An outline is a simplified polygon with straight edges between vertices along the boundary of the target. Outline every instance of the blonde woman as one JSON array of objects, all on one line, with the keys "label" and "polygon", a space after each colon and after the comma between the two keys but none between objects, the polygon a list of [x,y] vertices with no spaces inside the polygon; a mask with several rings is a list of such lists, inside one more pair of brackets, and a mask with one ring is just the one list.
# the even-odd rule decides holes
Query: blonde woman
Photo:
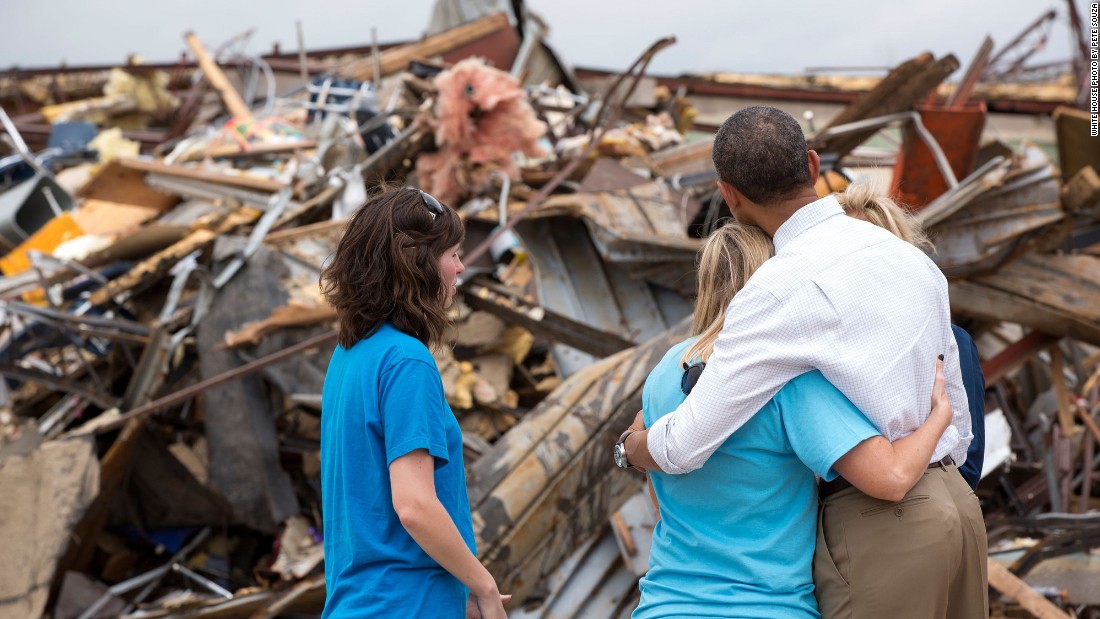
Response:
[{"label": "blonde woman", "polygon": [[[934,245],[917,220],[906,210],[870,184],[852,184],[842,193],[836,194],[837,200],[847,215],[874,224],[887,230],[903,240],[928,253],[935,253]],[[977,488],[984,462],[985,430],[984,424],[985,402],[985,381],[977,348],[971,336],[959,326],[952,324],[951,328],[960,352],[960,367],[964,388],[967,394],[971,416],[973,439],[969,445],[965,463],[959,467],[959,472],[973,490]]]},{"label": "blonde woman", "polygon": [[[888,500],[899,500],[922,476],[939,438],[953,415],[944,388],[941,361],[937,366],[930,418],[914,433],[893,443],[888,442],[850,401],[815,369],[790,381],[743,428],[729,437],[700,469],[684,475],[650,474],[662,516],[655,530],[648,574],[640,581],[641,597],[634,619],[665,617],[755,617],[813,619],[819,616],[811,570],[816,536],[817,476],[829,480],[841,474],[864,492]],[[699,254],[698,295],[691,338],[672,348],[648,377],[643,391],[643,416],[648,427],[665,411],[672,411],[686,396],[709,356],[725,318],[725,309],[754,271],[774,253],[769,238],[756,227],[731,222],[712,234]]]}]

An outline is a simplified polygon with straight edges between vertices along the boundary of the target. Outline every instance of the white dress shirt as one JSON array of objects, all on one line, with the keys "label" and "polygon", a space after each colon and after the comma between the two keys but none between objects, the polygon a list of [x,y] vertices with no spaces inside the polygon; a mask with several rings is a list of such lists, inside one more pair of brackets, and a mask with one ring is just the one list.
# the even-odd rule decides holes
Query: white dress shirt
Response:
[{"label": "white dress shirt", "polygon": [[944,354],[946,390],[955,416],[934,450],[932,462],[949,455],[961,466],[972,436],[968,402],[962,382],[957,346],[951,330],[947,281],[937,267],[924,253],[878,226],[846,216],[834,197],[828,196],[799,209],[774,235],[776,254],[759,269],[732,301],[704,372],[683,405],[654,423],[648,435],[648,450],[664,472],[680,474],[699,468],[722,443],[756,413],[792,378],[816,368],[848,397],[890,441],[909,435],[929,416],[937,355]]}]

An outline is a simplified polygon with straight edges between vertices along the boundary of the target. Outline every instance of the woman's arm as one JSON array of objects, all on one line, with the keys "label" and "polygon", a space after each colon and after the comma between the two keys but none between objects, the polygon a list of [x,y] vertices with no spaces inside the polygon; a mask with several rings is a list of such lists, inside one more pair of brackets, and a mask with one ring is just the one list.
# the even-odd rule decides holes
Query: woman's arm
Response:
[{"label": "woman's arm", "polygon": [[952,408],[944,387],[943,360],[938,360],[936,367],[936,374],[932,395],[932,410],[927,420],[911,434],[892,443],[880,435],[863,441],[834,463],[834,469],[843,477],[864,493],[875,498],[891,501],[900,501],[920,479],[926,470],[939,439],[952,420]]},{"label": "woman's arm", "polygon": [[470,589],[471,595],[476,601],[480,616],[486,619],[506,617],[502,597],[492,576],[469,549],[451,518],[437,497],[434,484],[434,459],[425,449],[417,449],[394,460],[389,467],[393,506],[403,526],[416,543],[433,559]]}]

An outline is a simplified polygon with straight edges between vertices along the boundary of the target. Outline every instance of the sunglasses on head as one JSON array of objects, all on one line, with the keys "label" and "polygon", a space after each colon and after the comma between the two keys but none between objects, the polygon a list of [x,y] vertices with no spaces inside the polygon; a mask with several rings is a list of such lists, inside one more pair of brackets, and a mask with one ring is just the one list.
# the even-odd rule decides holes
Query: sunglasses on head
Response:
[{"label": "sunglasses on head", "polygon": [[698,362],[690,365],[686,363],[683,364],[684,372],[681,379],[681,389],[685,396],[689,394],[698,381],[706,365],[706,362]]},{"label": "sunglasses on head", "polygon": [[444,214],[444,208],[439,201],[428,193],[422,190],[416,190],[418,191],[425,206],[431,215],[433,220],[438,216]]}]

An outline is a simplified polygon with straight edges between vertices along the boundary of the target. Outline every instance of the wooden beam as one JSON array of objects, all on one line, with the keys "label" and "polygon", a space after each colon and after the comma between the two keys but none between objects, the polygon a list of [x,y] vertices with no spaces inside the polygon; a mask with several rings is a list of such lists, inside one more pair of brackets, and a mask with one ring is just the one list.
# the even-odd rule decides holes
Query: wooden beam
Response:
[{"label": "wooden beam", "polygon": [[[486,37],[504,28],[510,28],[508,17],[502,12],[494,12],[479,19],[435,35],[429,36],[422,40],[385,51],[380,56],[378,65],[383,76],[406,69],[411,62],[419,58],[428,58],[439,55]],[[360,81],[372,81],[374,77],[374,61],[370,57],[350,64],[339,73]]]},{"label": "wooden beam", "polygon": [[317,141],[304,140],[297,142],[249,145],[245,150],[237,145],[225,145],[205,151],[196,151],[178,159],[178,162],[198,161],[207,158],[214,159],[258,157],[275,154],[292,153],[296,151],[313,149],[317,147]]},{"label": "wooden beam", "polygon": [[1088,428],[1093,435],[1097,443],[1100,444],[1100,427],[1092,418],[1088,411],[1081,407],[1078,406],[1073,408],[1077,414]]},{"label": "wooden beam", "polygon": [[946,107],[950,109],[964,109],[975,87],[988,63],[989,58],[994,46],[993,40],[987,35],[972,61],[958,86],[946,103]]},{"label": "wooden beam", "polygon": [[1062,203],[1066,211],[1071,214],[1075,214],[1079,212],[1092,210],[1100,205],[1100,176],[1092,166],[1088,165],[1082,168],[1063,186],[1061,191]]},{"label": "wooden beam", "polygon": [[1017,323],[1035,330],[1063,337],[1067,337],[1100,346],[1100,325],[1095,320],[1036,300],[1032,297],[1026,297],[992,287],[981,280],[957,280],[949,283],[952,311],[966,316],[994,322],[1004,321]]},{"label": "wooden beam", "polygon": [[318,234],[327,233],[334,230],[342,229],[347,223],[346,219],[319,222],[269,233],[264,237],[264,242],[275,244],[292,240],[307,236]]},{"label": "wooden beam", "polygon": [[199,66],[210,83],[218,92],[230,114],[244,120],[251,121],[253,117],[248,106],[233,87],[224,73],[214,60],[209,56],[204,47],[195,34],[189,32],[184,36],[187,44],[195,56]]},{"label": "wooden beam", "polygon": [[266,193],[276,193],[285,187],[284,183],[249,174],[226,174],[138,159],[123,159],[118,161],[123,167],[148,173],[156,173],[174,177],[236,187]]},{"label": "wooden beam", "polygon": [[[550,310],[528,304],[519,299],[507,300],[497,291],[476,283],[472,283],[463,289],[463,301],[473,309],[485,311],[500,318],[509,324],[517,325],[557,343],[565,344],[599,358],[607,357],[636,345],[614,333],[604,331]],[[538,318],[532,317],[537,309]]]},{"label": "wooden beam", "polygon": [[190,233],[187,237],[138,264],[127,273],[115,279],[92,293],[88,301],[93,305],[103,305],[112,300],[120,302],[126,300],[122,297],[125,292],[127,297],[133,291],[164,276],[170,268],[196,249],[204,248],[212,244],[218,236],[214,232],[200,229]]},{"label": "wooden beam", "polygon": [[[951,54],[936,61],[930,53],[925,53],[898,66],[871,90],[863,94],[835,117],[824,129],[860,120],[868,119],[909,110],[930,93],[934,94],[937,87],[949,75],[959,67],[958,60]],[[832,153],[842,157],[875,133],[877,128],[856,134],[842,135],[823,141],[813,137],[809,138],[810,147],[821,152]]]},{"label": "wooden beam", "polygon": [[989,585],[1003,595],[1017,601],[1026,610],[1039,619],[1071,619],[1070,615],[1064,612],[1029,586],[1029,585],[998,562],[987,558]]},{"label": "wooden beam", "polygon": [[1048,368],[1050,378],[1057,402],[1059,422],[1064,436],[1071,437],[1076,436],[1077,428],[1073,418],[1071,395],[1065,381],[1063,352],[1057,343],[1050,347],[1051,362]]},{"label": "wooden beam", "polygon": [[1037,331],[1033,331],[1016,342],[1008,346],[995,356],[982,363],[982,371],[988,385],[993,384],[1025,363],[1040,351],[1057,342],[1058,339],[1048,334]]}]

